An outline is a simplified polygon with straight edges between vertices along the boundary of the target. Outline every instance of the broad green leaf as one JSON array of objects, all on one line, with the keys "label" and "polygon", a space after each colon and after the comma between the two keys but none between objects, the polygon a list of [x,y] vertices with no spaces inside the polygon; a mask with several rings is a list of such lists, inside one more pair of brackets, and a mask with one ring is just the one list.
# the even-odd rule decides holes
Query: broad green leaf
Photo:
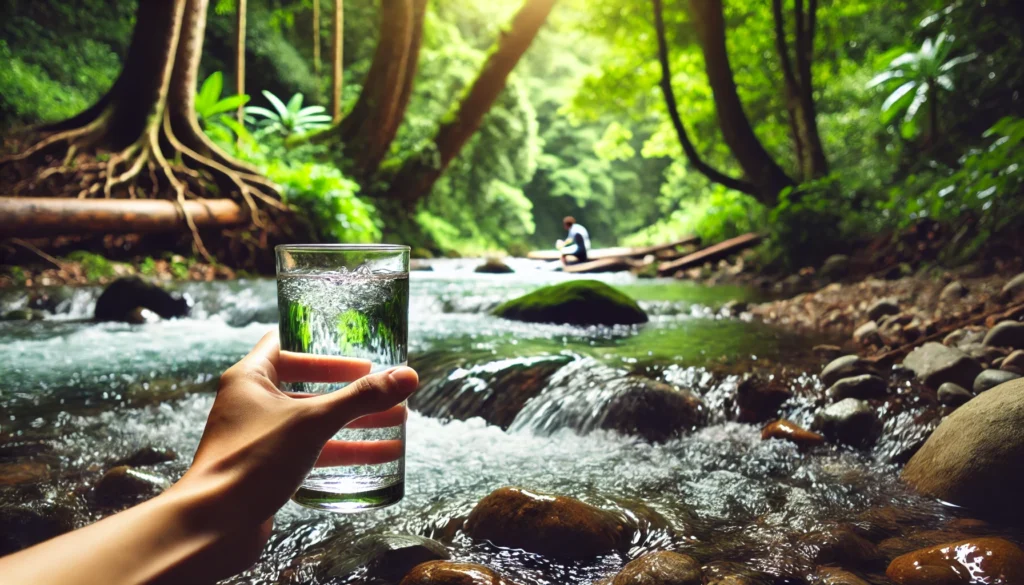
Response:
[{"label": "broad green leaf", "polygon": [[262,93],[264,96],[271,104],[278,113],[277,117],[283,120],[290,117],[290,113],[286,105],[275,95],[267,90],[263,90]]},{"label": "broad green leaf", "polygon": [[303,98],[302,93],[295,93],[290,99],[287,105],[288,111],[296,115],[301,109]]},{"label": "broad green leaf", "polygon": [[262,107],[256,106],[248,106],[245,110],[247,114],[251,114],[275,121],[279,119],[279,115],[277,113]]},{"label": "broad green leaf", "polygon": [[954,85],[951,78],[947,75],[940,75],[935,78],[936,83],[948,91],[954,91]]},{"label": "broad green leaf", "polygon": [[249,101],[249,95],[233,95],[220,100],[209,109],[206,115],[210,116],[226,112],[235,110]]},{"label": "broad green leaf", "polygon": [[322,106],[318,105],[312,105],[301,109],[297,113],[298,116],[303,116],[313,114],[318,114],[326,112],[326,108]]},{"label": "broad green leaf", "polygon": [[877,75],[868,82],[865,87],[869,89],[877,86],[892,79],[904,78],[906,75],[904,71],[900,70],[890,70]]},{"label": "broad green leaf", "polygon": [[969,54],[953,58],[947,61],[939,67],[939,72],[947,72],[959,65],[963,63],[969,62],[977,58],[977,53],[971,53]]},{"label": "broad green leaf", "polygon": [[928,83],[923,83],[918,86],[913,99],[907,108],[905,116],[905,121],[909,121],[913,119],[923,104],[927,101],[928,97],[927,93],[930,87]]},{"label": "broad green leaf", "polygon": [[[882,104],[883,120],[886,124],[894,117],[896,112],[900,109],[895,107],[919,84],[915,81],[908,81],[899,87],[890,94]],[[892,115],[886,116],[886,114],[892,111]]]},{"label": "broad green leaf", "polygon": [[196,99],[197,109],[199,103],[203,104],[204,110],[213,106],[219,100],[223,87],[223,74],[219,70],[209,75],[204,81],[201,86]]}]

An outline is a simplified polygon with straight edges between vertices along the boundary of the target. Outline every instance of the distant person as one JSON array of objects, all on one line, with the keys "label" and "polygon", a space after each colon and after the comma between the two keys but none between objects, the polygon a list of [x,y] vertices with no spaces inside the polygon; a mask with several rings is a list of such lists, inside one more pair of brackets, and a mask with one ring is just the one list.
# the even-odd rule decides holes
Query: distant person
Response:
[{"label": "distant person", "polygon": [[[575,217],[568,216],[563,219],[564,228],[568,230],[568,234],[566,240],[556,240],[556,247],[561,251],[561,261],[563,266],[587,261],[590,244],[589,232],[585,227],[575,221]],[[572,260],[568,260],[571,255]]]}]

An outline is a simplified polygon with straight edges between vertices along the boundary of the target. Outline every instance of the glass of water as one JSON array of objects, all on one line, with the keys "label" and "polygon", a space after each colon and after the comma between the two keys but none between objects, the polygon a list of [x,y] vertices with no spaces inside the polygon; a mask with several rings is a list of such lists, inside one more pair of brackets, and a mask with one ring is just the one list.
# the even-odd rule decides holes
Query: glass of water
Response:
[{"label": "glass of water", "polygon": [[[282,351],[365,359],[371,361],[373,373],[407,364],[409,282],[409,247],[396,245],[308,245],[277,245],[276,250],[280,339]],[[345,443],[360,455],[338,465],[314,468],[292,498],[295,502],[308,507],[339,512],[353,512],[384,507],[398,502],[404,495],[405,403],[384,415],[355,421],[332,438]],[[300,394],[322,394],[343,388],[349,381],[334,383],[290,383],[283,389]]]}]

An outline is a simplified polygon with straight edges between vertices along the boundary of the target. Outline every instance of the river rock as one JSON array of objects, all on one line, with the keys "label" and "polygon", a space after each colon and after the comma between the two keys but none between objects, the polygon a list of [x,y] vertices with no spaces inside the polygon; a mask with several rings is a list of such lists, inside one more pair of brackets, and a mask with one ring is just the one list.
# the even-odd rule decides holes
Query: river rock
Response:
[{"label": "river rock", "polygon": [[1024,272],[1014,277],[1003,286],[999,295],[1002,300],[1008,302],[1013,301],[1021,297],[1024,297]]},{"label": "river rock", "polygon": [[725,303],[722,308],[731,315],[738,315],[748,310],[749,306],[747,302],[733,299]]},{"label": "river rock", "polygon": [[186,297],[170,293],[156,285],[136,276],[120,278],[108,285],[98,299],[94,311],[94,320],[99,321],[109,321],[132,322],[137,308],[147,309],[165,319],[187,317],[191,309],[191,301]]},{"label": "river rock", "polygon": [[746,378],[737,385],[735,401],[739,409],[738,421],[743,422],[761,422],[775,418],[781,405],[791,398],[793,394],[789,388],[777,378],[768,378],[754,375]]},{"label": "river rock", "polygon": [[176,460],[178,456],[173,450],[165,448],[156,448],[151,446],[147,446],[137,450],[130,455],[116,461],[113,465],[118,466],[141,467],[155,465],[162,463]]},{"label": "river rock", "polygon": [[988,516],[1024,518],[1024,465],[1020,465],[1024,458],[1024,379],[1017,379],[998,386],[974,398],[945,418],[903,469],[902,478],[921,493],[977,511]]},{"label": "river rock", "polygon": [[612,585],[702,585],[703,580],[702,575],[701,564],[696,560],[688,555],[666,551],[660,551],[647,554],[631,561],[613,578]]},{"label": "river rock", "polygon": [[0,486],[9,486],[33,483],[38,483],[46,480],[49,476],[50,470],[49,466],[45,463],[29,461],[24,462],[0,463]]},{"label": "river rock", "polygon": [[824,437],[820,434],[809,431],[788,420],[781,419],[768,424],[763,428],[761,434],[762,440],[777,439],[788,440],[803,448],[813,447],[824,443]]},{"label": "river rock", "polygon": [[850,572],[840,568],[834,567],[822,566],[817,568],[815,575],[815,582],[819,585],[870,585],[867,581]]},{"label": "river rock", "polygon": [[952,382],[964,387],[972,387],[974,380],[981,371],[981,366],[977,361],[961,351],[936,342],[929,342],[915,349],[904,360],[903,365],[915,373],[918,379],[931,388],[937,388],[946,382]]},{"label": "river rock", "polygon": [[855,376],[866,374],[882,375],[877,366],[873,363],[863,359],[856,355],[847,355],[835,359],[825,366],[820,375],[821,380],[826,386],[830,386],[840,379]]},{"label": "river rock", "polygon": [[689,390],[676,388],[665,383],[637,376],[623,380],[623,390],[612,398],[604,408],[605,412],[600,424],[601,428],[640,437],[653,442],[661,442],[686,434],[703,423],[706,414],[702,401]]},{"label": "river rock", "polygon": [[474,563],[441,561],[439,560],[423,563],[415,567],[401,580],[400,585],[511,585],[509,582],[489,567]]},{"label": "river rock", "polygon": [[602,282],[591,280],[575,280],[536,290],[516,299],[506,302],[494,309],[493,314],[508,319],[528,322],[557,323],[580,325],[601,325],[638,324],[647,322],[648,316],[631,298]]},{"label": "river rock", "polygon": [[868,318],[877,322],[884,316],[889,315],[897,314],[900,312],[899,305],[892,299],[878,299],[868,307],[867,312]]},{"label": "river rock", "polygon": [[512,273],[515,271],[501,260],[494,258],[488,258],[485,262],[474,269],[474,272],[478,273],[497,274],[503,274]]},{"label": "river rock", "polygon": [[878,324],[874,321],[868,321],[856,329],[853,334],[854,341],[858,343],[872,343],[878,339],[879,331]]},{"label": "river rock", "polygon": [[827,257],[818,272],[818,275],[823,279],[830,281],[838,280],[843,278],[848,274],[850,267],[850,257],[843,254],[835,254]]},{"label": "river rock", "polygon": [[939,402],[948,406],[960,406],[973,398],[973,394],[969,391],[955,383],[947,382],[940,385],[937,394]]},{"label": "river rock", "polygon": [[24,308],[16,309],[0,314],[0,321],[33,321],[44,320],[46,316],[44,312],[38,309]]},{"label": "river rock", "polygon": [[817,413],[812,428],[819,431],[831,440],[857,447],[867,447],[874,443],[881,431],[881,424],[873,408],[865,401],[852,398],[847,398],[828,406]]},{"label": "river rock", "polygon": [[727,561],[716,561],[706,564],[702,569],[705,585],[773,585],[777,582],[774,577],[741,564]]},{"label": "river rock", "polygon": [[799,546],[814,563],[819,565],[834,564],[864,566],[871,566],[881,561],[882,557],[875,545],[857,534],[852,527],[845,525],[837,525],[804,535],[799,540]]},{"label": "river rock", "polygon": [[130,504],[153,497],[170,486],[170,482],[160,476],[140,471],[126,465],[121,465],[108,470],[95,486],[95,496],[98,503],[110,507],[118,507]]},{"label": "river rock", "polygon": [[979,394],[997,386],[1001,384],[1021,377],[1020,375],[1009,371],[993,369],[989,369],[981,372],[976,378],[973,385],[974,394]]},{"label": "river rock", "polygon": [[939,300],[942,302],[954,302],[966,296],[968,292],[967,288],[959,281],[952,281],[943,288],[939,295]]},{"label": "river rock", "polygon": [[825,392],[834,402],[848,398],[866,399],[883,398],[887,392],[887,384],[881,377],[868,374],[839,379]]},{"label": "river rock", "polygon": [[1024,375],[1024,350],[1015,350],[1006,357],[1000,365],[1001,369],[1019,374]]},{"label": "river rock", "polygon": [[329,557],[320,561],[317,567],[317,574],[326,581],[345,577],[360,569],[365,570],[366,577],[371,581],[383,581],[389,583],[397,583],[415,567],[427,562],[450,559],[450,554],[444,545],[432,539],[416,535],[402,534],[374,534],[362,538],[340,551],[340,555]]},{"label": "river rock", "polygon": [[959,348],[962,345],[974,343],[980,343],[984,338],[986,331],[981,328],[961,328],[953,331],[945,336],[942,343],[947,346]]},{"label": "river rock", "polygon": [[820,344],[812,347],[812,353],[816,356],[823,359],[834,360],[842,355],[842,349],[840,346],[828,344]]},{"label": "river rock", "polygon": [[1014,349],[1024,349],[1024,323],[1011,321],[1004,321],[995,325],[986,335],[982,344],[989,346],[1004,347]]},{"label": "river rock", "polygon": [[898,585],[968,585],[973,583],[1010,584],[1024,583],[1024,551],[1014,544],[1002,538],[991,537],[972,539],[940,545],[912,552],[894,559],[885,574]]},{"label": "river rock", "polygon": [[75,513],[73,507],[67,504],[45,499],[27,504],[15,504],[7,502],[0,502],[0,557],[39,543],[75,529],[76,525]]},{"label": "river rock", "polygon": [[627,549],[634,529],[619,515],[565,496],[555,496],[535,492],[516,487],[504,487],[496,490],[478,502],[469,515],[465,527],[466,533],[475,539],[492,541],[495,545],[521,549],[547,556],[565,558],[587,558],[614,551]]}]

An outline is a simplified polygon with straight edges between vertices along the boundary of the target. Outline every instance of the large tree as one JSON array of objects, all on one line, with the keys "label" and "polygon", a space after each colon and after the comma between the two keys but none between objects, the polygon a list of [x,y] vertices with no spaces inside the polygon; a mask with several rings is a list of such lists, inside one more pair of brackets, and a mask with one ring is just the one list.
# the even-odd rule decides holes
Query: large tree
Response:
[{"label": "large tree", "polygon": [[550,13],[556,0],[526,0],[507,28],[503,29],[476,78],[462,98],[445,117],[427,148],[407,158],[391,181],[384,196],[388,199],[410,207],[429,193],[434,184],[481,125],[483,119],[505,87],[509,75],[533,40]]},{"label": "large tree", "polygon": [[0,163],[19,176],[12,193],[86,197],[158,197],[172,194],[194,235],[200,252],[209,256],[184,205],[186,199],[216,193],[221,196],[230,194],[245,202],[254,225],[265,228],[264,215],[256,200],[281,209],[287,209],[278,199],[278,188],[251,167],[225,154],[201,131],[194,109],[196,81],[205,30],[208,0],[146,0],[139,2],[134,32],[121,74],[110,90],[94,105],[71,119],[43,128],[36,140],[17,153],[0,159]]}]

